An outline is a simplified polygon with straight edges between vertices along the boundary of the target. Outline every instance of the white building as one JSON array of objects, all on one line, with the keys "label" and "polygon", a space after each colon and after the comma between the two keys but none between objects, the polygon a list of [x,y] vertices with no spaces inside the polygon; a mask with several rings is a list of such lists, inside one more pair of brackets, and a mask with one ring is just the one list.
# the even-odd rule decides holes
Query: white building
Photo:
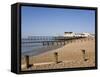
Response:
[{"label": "white building", "polygon": [[84,37],[88,37],[91,36],[90,33],[89,33],[83,32],[85,33],[81,33],[84,34]]},{"label": "white building", "polygon": [[64,32],[64,36],[67,37],[87,37],[91,36],[90,33],[85,33],[87,32],[82,33],[78,33],[70,32]]},{"label": "white building", "polygon": [[75,33],[73,32],[64,32],[64,36],[67,37],[74,37],[75,35]]}]

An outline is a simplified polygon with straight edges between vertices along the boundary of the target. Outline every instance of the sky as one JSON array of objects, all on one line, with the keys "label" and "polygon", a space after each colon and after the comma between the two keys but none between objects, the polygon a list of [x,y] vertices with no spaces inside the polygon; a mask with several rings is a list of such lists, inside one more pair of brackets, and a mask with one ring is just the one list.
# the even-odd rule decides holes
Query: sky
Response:
[{"label": "sky", "polygon": [[52,8],[36,7],[22,6],[21,9],[21,24],[22,37],[35,36],[48,36],[63,35],[65,31],[66,32],[71,32],[80,33],[84,32],[95,33],[95,11],[93,10],[88,10],[72,9],[68,9]]}]

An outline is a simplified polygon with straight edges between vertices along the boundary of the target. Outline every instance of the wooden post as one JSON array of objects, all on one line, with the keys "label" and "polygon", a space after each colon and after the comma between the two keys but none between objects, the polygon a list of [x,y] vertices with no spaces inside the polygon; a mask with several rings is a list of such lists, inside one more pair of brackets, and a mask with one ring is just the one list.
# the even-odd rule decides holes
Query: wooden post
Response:
[{"label": "wooden post", "polygon": [[86,58],[86,51],[84,49],[82,50],[83,56],[84,61],[85,61],[89,60]]},{"label": "wooden post", "polygon": [[29,68],[29,56],[27,54],[25,57],[26,63],[26,67]]},{"label": "wooden post", "polygon": [[29,56],[27,55],[25,56],[26,64],[27,69],[28,68],[32,66],[32,64],[29,64]]},{"label": "wooden post", "polygon": [[55,56],[56,63],[58,63],[58,53],[56,52],[54,52],[54,56]]}]

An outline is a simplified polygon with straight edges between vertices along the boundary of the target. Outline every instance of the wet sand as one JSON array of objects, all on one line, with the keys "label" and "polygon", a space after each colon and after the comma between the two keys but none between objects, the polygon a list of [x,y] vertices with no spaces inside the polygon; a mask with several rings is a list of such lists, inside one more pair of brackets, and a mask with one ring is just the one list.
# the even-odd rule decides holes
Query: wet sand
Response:
[{"label": "wet sand", "polygon": [[[35,70],[50,69],[56,69],[65,68],[69,68],[84,67],[94,67],[95,65],[95,40],[92,36],[91,38],[84,38],[71,41],[64,46],[60,48],[49,51],[42,54],[40,54],[36,56],[30,56],[29,63],[32,64],[32,67],[28,68],[26,68],[25,58],[22,59],[22,64],[21,66],[22,70]],[[58,59],[59,63],[56,63],[56,61],[55,57],[54,52],[57,52],[58,54]],[[84,52],[82,50],[85,50],[85,55]]]}]

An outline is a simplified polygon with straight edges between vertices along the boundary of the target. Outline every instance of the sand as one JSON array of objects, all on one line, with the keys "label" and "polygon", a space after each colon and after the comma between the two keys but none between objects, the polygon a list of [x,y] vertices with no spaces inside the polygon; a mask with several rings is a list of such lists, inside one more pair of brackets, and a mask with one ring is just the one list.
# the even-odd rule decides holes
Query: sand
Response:
[{"label": "sand", "polygon": [[[85,67],[94,67],[95,65],[95,40],[92,36],[91,39],[89,36],[88,38],[84,38],[75,40],[72,40],[72,41],[68,43],[64,46],[60,48],[52,50],[36,56],[30,56],[29,63],[33,65],[31,66],[33,67],[27,68],[26,67],[25,59],[22,59],[22,64],[21,66],[22,70],[35,70],[50,69],[55,69],[66,68],[70,68]],[[56,61],[55,57],[54,52],[57,52],[58,54],[58,59],[59,63],[56,63]],[[81,51],[84,50],[85,50],[85,55],[84,52]]]}]

